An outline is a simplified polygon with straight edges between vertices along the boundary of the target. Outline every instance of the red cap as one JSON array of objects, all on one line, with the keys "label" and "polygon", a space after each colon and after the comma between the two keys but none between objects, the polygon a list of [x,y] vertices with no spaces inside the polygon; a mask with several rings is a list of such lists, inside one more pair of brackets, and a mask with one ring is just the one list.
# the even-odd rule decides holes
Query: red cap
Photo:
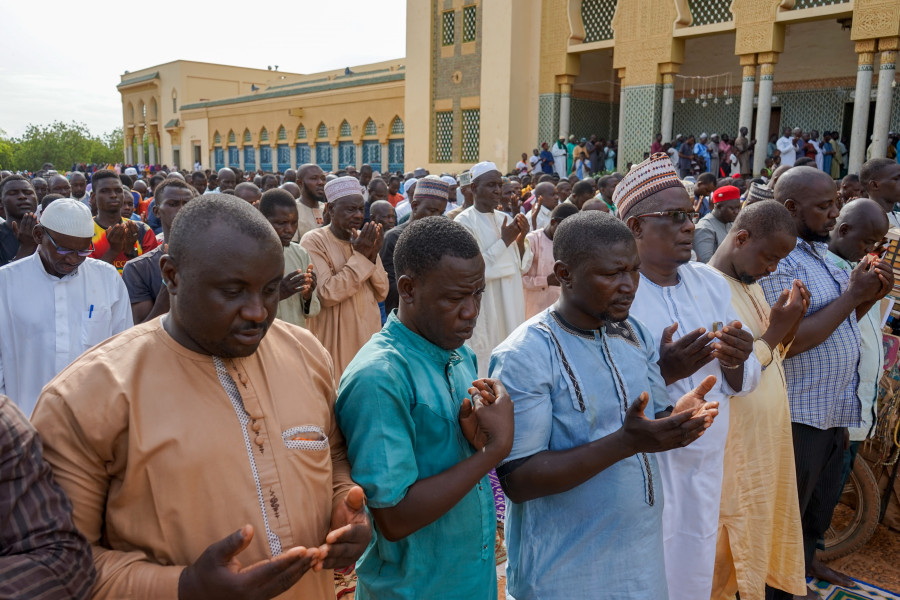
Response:
[{"label": "red cap", "polygon": [[716,189],[712,195],[712,200],[714,204],[717,203],[730,200],[740,200],[740,191],[736,186],[728,185]]}]

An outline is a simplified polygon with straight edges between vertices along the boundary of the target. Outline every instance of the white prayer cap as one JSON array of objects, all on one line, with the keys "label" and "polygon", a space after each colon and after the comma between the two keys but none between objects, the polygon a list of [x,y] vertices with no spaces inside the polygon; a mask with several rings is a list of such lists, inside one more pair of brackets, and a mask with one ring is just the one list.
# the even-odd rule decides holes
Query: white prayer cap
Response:
[{"label": "white prayer cap", "polygon": [[363,196],[362,187],[357,179],[352,176],[338,177],[327,182],[324,187],[324,191],[326,196],[327,202],[331,203],[343,197],[354,195]]},{"label": "white prayer cap", "polygon": [[403,196],[407,196],[410,188],[418,182],[418,178],[410,178],[403,183]]},{"label": "white prayer cap", "polygon": [[450,186],[455,185],[457,184],[457,180],[453,177],[448,175],[443,175],[445,176],[441,176],[441,180],[442,180]]},{"label": "white prayer cap", "polygon": [[494,171],[502,175],[501,173],[494,163],[489,161],[485,161],[475,164],[469,171],[473,181],[482,175],[489,172]]},{"label": "white prayer cap", "polygon": [[92,238],[94,234],[94,224],[90,209],[83,203],[72,198],[63,198],[54,201],[41,213],[40,224],[45,228],[53,232],[79,238]]},{"label": "white prayer cap", "polygon": [[705,133],[700,133],[702,134],[698,137],[701,139],[707,139],[708,135],[704,132]]},{"label": "white prayer cap", "polygon": [[127,169],[126,167],[124,174],[126,175],[133,176],[137,176],[137,170],[133,167],[128,167]]}]

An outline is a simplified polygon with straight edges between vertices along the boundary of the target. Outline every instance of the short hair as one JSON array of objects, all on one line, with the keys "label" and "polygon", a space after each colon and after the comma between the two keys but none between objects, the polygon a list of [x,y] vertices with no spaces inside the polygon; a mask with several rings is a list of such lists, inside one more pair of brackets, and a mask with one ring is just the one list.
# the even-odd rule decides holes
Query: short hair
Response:
[{"label": "short hair", "polygon": [[716,183],[716,177],[714,174],[707,172],[701,174],[696,178],[697,183]]},{"label": "short hair", "polygon": [[267,174],[263,176],[261,181],[263,185],[264,186],[267,181],[271,179],[275,180],[276,184],[278,183],[278,177],[273,174]]},{"label": "short hair", "polygon": [[64,196],[60,194],[51,193],[44,196],[40,204],[42,213],[54,200],[56,200],[64,198]]},{"label": "short hair", "polygon": [[106,169],[102,169],[94,172],[91,178],[91,182],[92,188],[96,188],[99,182],[105,179],[110,179],[110,178],[119,180],[121,183],[121,179],[111,170]]},{"label": "short hair", "polygon": [[157,207],[160,205],[160,200],[163,194],[167,189],[172,188],[183,189],[191,192],[192,197],[198,195],[197,190],[192,186],[188,184],[183,180],[175,177],[169,177],[164,179],[157,185],[154,191],[154,201]]},{"label": "short hair", "polygon": [[442,216],[435,216],[415,220],[408,225],[398,238],[394,251],[394,266],[397,276],[404,275],[415,277],[422,276],[434,270],[444,256],[471,259],[481,254],[477,241],[463,226]]},{"label": "short hair", "polygon": [[795,167],[804,166],[813,166],[817,163],[814,158],[804,156],[797,159],[794,164]]},{"label": "short hair", "polygon": [[123,173],[118,176],[122,184],[129,188],[133,186],[134,182],[131,176]]},{"label": "short hair", "polygon": [[266,217],[271,216],[275,211],[276,207],[282,207],[292,209],[298,211],[296,201],[291,193],[284,189],[280,188],[273,188],[263,193],[258,208],[261,213]]},{"label": "short hair", "polygon": [[262,242],[268,240],[281,247],[281,243],[271,225],[257,209],[245,201],[229,194],[211,193],[203,195],[188,203],[178,211],[166,240],[168,244],[168,253],[182,267],[188,264],[196,254],[205,250],[205,244],[197,243],[199,239],[216,224],[221,223],[239,233]]},{"label": "short hair", "polygon": [[868,184],[872,181],[877,179],[882,176],[885,170],[889,167],[898,165],[895,160],[886,158],[875,158],[867,161],[861,166],[859,173],[859,181],[864,190],[868,190]]},{"label": "short hair", "polygon": [[572,191],[573,195],[578,196],[584,194],[593,194],[594,188],[591,182],[585,181],[579,181],[573,186]]},{"label": "short hair", "polygon": [[12,174],[7,177],[1,180],[0,181],[0,197],[1,199],[4,192],[5,186],[9,183],[15,181],[24,181],[30,185],[33,189],[32,183],[25,177],[21,175],[17,174]]},{"label": "short hair", "polygon": [[561,221],[568,217],[580,213],[578,207],[573,204],[565,202],[560,202],[550,213],[550,219],[553,220]]},{"label": "short hair", "polygon": [[634,237],[628,226],[616,217],[601,211],[583,211],[564,220],[557,229],[553,241],[553,258],[572,266],[586,262],[600,251],[616,244],[628,242],[634,243]]},{"label": "short hair", "polygon": [[154,174],[150,179],[149,181],[149,185],[155,189],[155,186],[162,182],[166,177],[160,174]]},{"label": "short hair", "polygon": [[766,237],[783,232],[795,237],[797,233],[796,226],[790,213],[780,202],[773,200],[763,200],[746,206],[742,208],[732,226],[732,231],[745,230],[755,237]]},{"label": "short hair", "polygon": [[206,173],[202,171],[193,171],[191,174],[191,181],[197,180],[197,179],[201,178],[206,179],[207,177]]},{"label": "short hair", "polygon": [[843,183],[854,183],[852,182],[860,183],[860,176],[854,173],[852,173],[847,175],[840,181]]}]

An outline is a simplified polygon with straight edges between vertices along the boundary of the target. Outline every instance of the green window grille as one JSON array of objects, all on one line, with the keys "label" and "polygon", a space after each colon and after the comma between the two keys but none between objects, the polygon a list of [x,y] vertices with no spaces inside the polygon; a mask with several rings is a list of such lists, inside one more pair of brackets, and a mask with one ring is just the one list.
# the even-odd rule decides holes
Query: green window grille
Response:
[{"label": "green window grille", "polygon": [[220,145],[221,143],[221,137],[219,133],[220,132],[215,132],[214,137],[214,144],[216,145]]},{"label": "green window grille", "polygon": [[278,131],[277,134],[277,139],[280,140],[286,140],[287,138],[286,131],[284,127],[280,126]]},{"label": "green window grille", "polygon": [[252,140],[251,134],[249,130],[245,130],[244,134],[243,139],[245,143],[250,143]]},{"label": "green window grille", "polygon": [[463,33],[462,42],[470,42],[475,41],[476,37],[477,21],[477,7],[473,5],[463,7]]},{"label": "green window grille", "polygon": [[453,136],[453,114],[451,111],[435,112],[435,130],[434,134],[435,144],[435,162],[450,162],[452,158]]},{"label": "green window grille", "polygon": [[725,22],[732,21],[733,17],[730,8],[732,0],[690,0],[688,2],[692,17],[692,27]]},{"label": "green window grille", "polygon": [[229,144],[233,144],[236,143],[236,137],[233,131],[230,131],[228,135],[228,140]]},{"label": "green window grille", "polygon": [[390,134],[404,134],[404,125],[403,121],[399,117],[395,117],[391,124]]},{"label": "green window grille", "polygon": [[377,135],[377,131],[375,123],[372,119],[367,119],[364,129],[364,136],[373,136]]},{"label": "green window grille", "polygon": [[461,158],[462,162],[477,162],[479,158],[480,118],[480,109],[472,109],[468,110],[463,110],[461,115],[462,121]]},{"label": "green window grille", "polygon": [[305,139],[307,138],[307,134],[305,126],[301,125],[300,125],[297,131],[297,139]]},{"label": "green window grille", "polygon": [[447,11],[442,14],[442,46],[452,46],[455,42],[455,11]]},{"label": "green window grille", "polygon": [[617,5],[617,0],[583,0],[581,8],[581,13],[585,34],[584,42],[586,43],[609,40],[613,39],[613,33],[611,24]]},{"label": "green window grille", "polygon": [[346,120],[341,123],[340,127],[339,132],[340,137],[351,137],[351,128],[348,122]]},{"label": "green window grille", "polygon": [[269,136],[266,128],[263,128],[260,133],[260,141],[267,141],[269,140]]},{"label": "green window grille", "polygon": [[797,10],[809,8],[813,8],[825,6],[849,3],[850,0],[796,0],[793,9]]},{"label": "green window grille", "polygon": [[329,137],[328,136],[328,132],[327,127],[324,123],[320,123],[317,133],[317,138],[322,139]]}]

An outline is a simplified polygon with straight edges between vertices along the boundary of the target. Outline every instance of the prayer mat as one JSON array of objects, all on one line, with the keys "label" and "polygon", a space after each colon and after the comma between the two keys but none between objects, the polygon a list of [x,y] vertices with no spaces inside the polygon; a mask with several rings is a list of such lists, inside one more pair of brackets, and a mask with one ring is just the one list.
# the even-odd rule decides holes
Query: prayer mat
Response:
[{"label": "prayer mat", "polygon": [[867,583],[854,579],[857,583],[857,587],[853,588],[845,588],[837,586],[824,581],[808,578],[808,583],[812,589],[816,591],[823,600],[900,600],[900,595],[882,589]]},{"label": "prayer mat", "polygon": [[353,600],[355,597],[355,591],[357,583],[357,577],[354,566],[343,569],[334,569],[335,594],[336,600]]}]

